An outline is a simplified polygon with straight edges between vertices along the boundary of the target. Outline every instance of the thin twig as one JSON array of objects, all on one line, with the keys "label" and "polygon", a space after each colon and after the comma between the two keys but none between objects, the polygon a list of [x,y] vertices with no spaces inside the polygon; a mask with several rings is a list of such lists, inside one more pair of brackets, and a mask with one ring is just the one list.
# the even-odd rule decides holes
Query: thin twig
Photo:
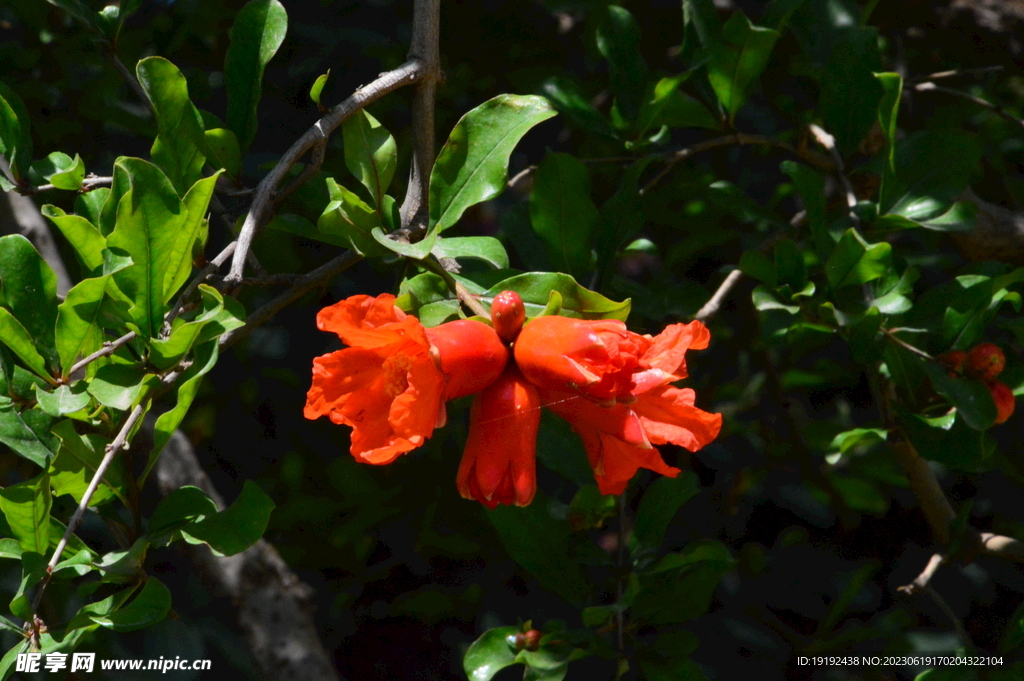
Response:
[{"label": "thin twig", "polygon": [[427,214],[429,194],[429,180],[435,156],[434,115],[436,88],[441,79],[439,42],[440,0],[416,0],[414,6],[413,31],[408,58],[417,61],[421,66],[420,76],[413,99],[412,116],[413,155],[407,192],[400,208],[401,227],[408,229],[416,222],[425,222],[420,216]]},{"label": "thin twig", "polygon": [[219,340],[220,348],[228,347],[247,335],[255,328],[270,320],[275,314],[315,288],[326,286],[336,276],[361,260],[363,257],[352,251],[346,251],[318,268],[304,275],[299,276],[291,287],[251,313],[247,318],[245,325],[222,335]]},{"label": "thin twig", "polygon": [[857,203],[857,199],[852,184],[846,175],[843,160],[837,148],[834,137],[816,124],[811,124],[807,127],[818,143],[822,145],[829,153],[835,165],[835,173],[842,183],[845,191],[847,204],[850,209],[850,215],[855,225],[859,223],[859,219],[853,211]]},{"label": "thin twig", "polygon": [[309,151],[319,144],[350,116],[381,97],[403,86],[418,82],[423,74],[423,66],[419,60],[413,59],[394,70],[385,73],[368,85],[358,89],[344,101],[334,107],[291,145],[274,167],[256,188],[253,200],[238,237],[238,244],[234,253],[230,270],[225,280],[226,288],[233,288],[241,282],[246,258],[256,231],[262,224],[272,206],[276,188],[296,162]]},{"label": "thin twig", "polygon": [[896,330],[882,328],[883,333],[889,338],[909,351],[926,359],[934,361],[936,359],[926,352],[902,340],[895,335]]},{"label": "thin twig", "polygon": [[951,622],[956,633],[966,647],[972,651],[976,649],[972,639],[957,615],[941,596],[930,586],[924,586],[923,591],[929,595]]},{"label": "thin twig", "polygon": [[115,51],[111,50],[108,54],[110,60],[122,77],[146,107],[152,112],[152,105],[145,91],[137,79],[119,58]]},{"label": "thin twig", "polygon": [[[105,186],[112,184],[113,178],[108,176],[96,176],[92,177],[87,177],[83,179],[79,193],[87,193],[98,187]],[[30,195],[46,191],[52,190],[57,188],[52,184],[43,184],[45,185],[23,187],[21,186],[16,187],[15,190],[24,195]]]},{"label": "thin twig", "polygon": [[111,355],[121,347],[136,338],[136,333],[131,331],[113,341],[107,341],[103,343],[103,347],[72,365],[67,372],[65,380],[73,376],[94,361],[103,357]]},{"label": "thin twig", "polygon": [[224,262],[234,253],[237,243],[236,241],[232,241],[211,261],[197,274],[179,296],[177,300],[168,313],[165,318],[165,324],[170,325],[183,309],[186,302],[206,279],[223,265]]},{"label": "thin twig", "polygon": [[1005,111],[1000,107],[991,103],[984,99],[959,90],[936,85],[932,82],[922,82],[913,86],[914,90],[918,92],[939,92],[966,99],[982,107],[1019,126],[1024,127],[1024,120],[1016,117]]},{"label": "thin twig", "polygon": [[127,447],[127,438],[143,414],[144,408],[141,404],[135,407],[111,444],[107,445],[105,454],[88,485],[76,510],[68,522],[65,533],[57,545],[47,566],[45,575],[34,598],[32,607],[33,613],[37,612],[43,595],[52,575],[54,569],[74,532],[77,528],[94,494],[107,470],[118,452]]},{"label": "thin twig", "polygon": [[913,595],[918,593],[927,588],[931,579],[937,571],[946,561],[946,557],[940,553],[935,553],[929,560],[925,568],[910,584],[898,587],[897,590],[908,595]]},{"label": "thin twig", "polygon": [[665,167],[642,188],[639,193],[644,194],[656,185],[680,162],[694,154],[721,146],[744,145],[756,145],[773,147],[784,150],[796,156],[800,157],[799,151],[790,144],[765,136],[736,133],[707,140],[679,150],[670,156]]},{"label": "thin twig", "polygon": [[733,288],[742,278],[743,274],[738,268],[729,273],[712,296],[697,312],[694,316],[694,320],[705,321],[717,313],[725,299]]},{"label": "thin twig", "polygon": [[243,279],[242,286],[268,287],[285,285],[288,286],[294,285],[302,275],[295,273],[281,273],[277,274],[273,274],[257,277],[251,277]]},{"label": "thin twig", "polygon": [[966,76],[981,75],[994,72],[1002,71],[1004,67],[1000,65],[989,66],[945,71],[933,73],[922,77],[912,79],[910,83],[917,83],[953,77]]},{"label": "thin twig", "polygon": [[480,303],[478,299],[474,296],[459,282],[455,281],[454,286],[456,295],[461,302],[474,313],[485,318],[490,318],[490,312]]}]

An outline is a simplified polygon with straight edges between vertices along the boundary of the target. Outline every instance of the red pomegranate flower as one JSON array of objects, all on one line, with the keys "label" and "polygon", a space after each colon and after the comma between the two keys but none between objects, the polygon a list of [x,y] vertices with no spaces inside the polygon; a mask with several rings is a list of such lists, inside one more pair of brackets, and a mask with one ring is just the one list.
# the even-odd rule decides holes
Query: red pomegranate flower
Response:
[{"label": "red pomegranate flower", "polygon": [[524,378],[514,364],[510,363],[500,377],[476,396],[471,409],[469,433],[457,476],[457,487],[464,498],[477,500],[492,509],[499,504],[526,506],[532,501],[536,491],[536,474],[535,451],[541,404],[536,388]]},{"label": "red pomegranate flower", "polygon": [[467,320],[425,329],[419,321],[396,308],[391,294],[374,297],[359,294],[319,311],[317,321],[319,329],[336,333],[349,347],[314,359],[312,384],[303,413],[309,420],[327,415],[332,422],[353,427],[350,451],[359,461],[383,465],[424,443],[438,423],[444,424],[444,400],[476,392],[492,382],[507,364],[508,352],[493,330],[481,323]]},{"label": "red pomegranate flower", "polygon": [[[694,390],[676,388],[669,384],[687,376],[685,352],[690,349],[702,349],[708,346],[710,335],[703,323],[695,322],[671,325],[656,337],[634,335],[638,340],[619,347],[627,351],[639,349],[636,356],[621,360],[621,365],[635,367],[628,380],[631,387],[628,393],[616,395],[617,404],[596,403],[585,390],[540,390],[545,406],[570,423],[581,437],[601,492],[605,494],[620,494],[639,468],[646,468],[674,478],[680,470],[664,463],[659,452],[651,445],[673,443],[695,452],[716,438],[721,428],[721,415],[708,413],[695,407]],[[538,363],[540,353],[528,346],[528,361]],[[516,349],[516,360],[520,358],[520,343],[533,321],[524,328]],[[578,324],[587,325],[579,320],[567,320]]]}]

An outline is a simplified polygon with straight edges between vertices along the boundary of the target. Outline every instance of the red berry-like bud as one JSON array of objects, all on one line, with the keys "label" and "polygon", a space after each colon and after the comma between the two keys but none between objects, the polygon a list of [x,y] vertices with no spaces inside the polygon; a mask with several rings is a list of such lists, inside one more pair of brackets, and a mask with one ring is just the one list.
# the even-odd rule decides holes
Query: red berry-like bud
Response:
[{"label": "red berry-like bud", "polygon": [[519,294],[513,291],[504,291],[495,296],[491,309],[491,317],[493,326],[499,337],[508,342],[514,341],[526,320],[525,306]]},{"label": "red berry-like bud", "polygon": [[1015,407],[1015,396],[1009,387],[997,380],[987,381],[986,385],[989,389],[995,403],[997,411],[997,415],[994,423],[998,425],[1003,423],[1013,414]]},{"label": "red berry-like bud", "polygon": [[956,350],[941,354],[937,357],[938,361],[950,370],[957,373],[961,372],[967,357],[967,353],[961,350]]},{"label": "red berry-like bud", "polygon": [[535,629],[531,629],[523,634],[526,649],[530,651],[534,651],[538,650],[540,646],[541,632]]},{"label": "red berry-like bud", "polygon": [[994,379],[1003,369],[1005,365],[1005,357],[1001,349],[993,343],[986,342],[975,346],[967,355],[965,366],[965,371],[969,377],[985,380]]}]

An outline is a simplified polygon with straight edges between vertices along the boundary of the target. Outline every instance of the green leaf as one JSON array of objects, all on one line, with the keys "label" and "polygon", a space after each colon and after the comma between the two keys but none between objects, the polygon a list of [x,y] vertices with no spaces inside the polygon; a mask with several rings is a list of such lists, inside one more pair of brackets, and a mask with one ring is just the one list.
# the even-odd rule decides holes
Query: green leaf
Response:
[{"label": "green leaf", "polygon": [[592,268],[592,242],[599,215],[596,207],[590,197],[590,180],[588,168],[572,155],[557,153],[546,155],[534,175],[534,185],[530,197],[530,213],[533,229],[545,243],[549,257],[555,268],[580,277]]},{"label": "green leaf", "polygon": [[45,181],[51,183],[58,189],[77,191],[81,188],[85,173],[85,165],[78,154],[73,159],[63,152],[52,152],[44,160],[34,163],[31,169],[32,173],[40,175]]},{"label": "green leaf", "polygon": [[790,161],[784,161],[780,166],[782,171],[792,179],[804,205],[808,223],[816,250],[820,259],[824,260],[830,255],[836,243],[829,234],[826,216],[826,201],[824,187],[824,178],[818,173],[805,165]]},{"label": "green leaf", "polygon": [[321,100],[322,91],[330,75],[330,68],[327,72],[318,76],[310,90],[310,97],[312,101],[320,107],[322,107]]},{"label": "green leaf", "polygon": [[488,630],[469,646],[463,660],[463,667],[470,681],[490,681],[497,672],[516,663],[516,654],[513,648],[508,644],[507,639],[520,633],[520,628],[515,626],[507,626]]},{"label": "green leaf", "polygon": [[721,127],[720,123],[699,100],[679,90],[679,86],[691,76],[692,71],[688,71],[676,76],[663,78],[655,85],[652,96],[645,100],[638,114],[636,126],[639,131],[637,137],[642,136],[647,130],[665,125],[671,128],[696,127],[717,130]]},{"label": "green leaf", "polygon": [[[960,195],[978,172],[982,151],[981,146],[974,136],[960,130],[945,128],[939,130],[916,132],[898,145],[895,152],[895,178],[891,192],[887,192],[886,201],[880,207],[882,213],[893,213],[917,221],[928,219],[945,212]],[[949,159],[957,159],[954,164]]]},{"label": "green leaf", "polygon": [[[107,440],[96,434],[78,434],[71,420],[64,420],[53,427],[52,431],[60,440],[61,444],[58,454],[51,467],[51,484],[58,495],[71,494],[76,502],[80,502],[85,489],[93,478],[105,454]],[[103,504],[106,500],[117,496],[127,507],[128,503],[123,463],[121,459],[115,459],[107,469],[101,483],[92,497],[92,505]]]},{"label": "green leaf", "polygon": [[739,269],[748,276],[772,288],[778,284],[778,277],[775,263],[764,254],[756,250],[746,250],[741,255],[739,265]]},{"label": "green leaf", "polygon": [[10,603],[10,613],[26,621],[32,621],[33,612],[26,591],[40,581],[45,574],[47,563],[47,559],[39,552],[25,550],[21,555],[22,569],[22,575],[18,589]]},{"label": "green leaf", "polygon": [[553,76],[543,83],[540,89],[542,94],[548,99],[559,112],[564,115],[574,124],[582,130],[611,139],[617,139],[618,135],[606,116],[600,113],[588,100],[583,94],[575,82],[565,76]]},{"label": "green leaf", "polygon": [[642,228],[644,220],[639,191],[639,178],[651,159],[646,157],[635,162],[623,173],[618,190],[601,208],[597,229],[597,238],[596,243],[598,258],[597,268],[602,280],[609,278],[614,259],[618,252],[636,236]]},{"label": "green leaf", "polygon": [[712,0],[683,0],[684,37],[679,56],[686,61],[706,59],[706,55],[701,54],[701,48],[708,48],[721,32],[721,25],[718,18],[718,11]]},{"label": "green leaf", "polygon": [[190,258],[191,241],[188,250],[182,250],[182,242],[187,240],[189,222],[192,217],[178,197],[171,183],[159,168],[141,159],[121,158],[114,165],[125,172],[131,187],[118,205],[116,227],[107,239],[108,248],[120,248],[130,256],[134,264],[116,273],[113,278],[121,291],[133,301],[132,318],[144,337],[156,337],[161,329],[165,312],[165,301],[174,294],[166,288],[178,274],[182,256]]},{"label": "green leaf", "polygon": [[54,448],[44,441],[36,431],[27,424],[16,409],[14,403],[8,398],[0,396],[0,442],[6,445],[16,453],[44,469],[54,454]]},{"label": "green leaf", "polygon": [[380,214],[368,205],[354,193],[339,184],[332,178],[327,178],[326,183],[331,199],[318,220],[317,227],[319,232],[363,255],[382,253],[380,246],[373,236],[373,230],[381,230],[382,224]]},{"label": "green leaf", "polygon": [[455,224],[468,207],[499,195],[507,185],[507,169],[509,156],[517,143],[535,125],[555,115],[555,111],[543,97],[502,94],[485,102],[462,117],[453,130],[437,159],[430,176],[430,232],[442,231]]},{"label": "green leaf", "polygon": [[883,94],[881,84],[874,74],[882,66],[878,48],[878,30],[872,27],[859,27],[846,30],[843,40],[834,46],[821,80],[821,90],[818,107],[825,129],[835,137],[837,146],[843,157],[852,154],[878,118],[879,108]]},{"label": "green leaf", "polygon": [[643,496],[637,511],[635,524],[629,543],[631,553],[636,554],[639,550],[656,551],[660,547],[671,522],[676,513],[683,505],[700,491],[699,481],[696,475],[688,470],[673,478],[661,477],[649,486]]},{"label": "green leaf", "polygon": [[958,413],[963,416],[965,423],[976,430],[984,430],[992,426],[996,415],[996,407],[990,392],[983,382],[977,380],[949,377],[946,368],[935,362],[926,362],[924,367],[930,378],[935,391],[947,398],[957,409]]},{"label": "green leaf", "polygon": [[329,244],[343,248],[351,248],[351,242],[344,237],[318,230],[316,225],[300,215],[289,213],[283,213],[275,216],[266,226],[267,228],[289,233],[304,238]]},{"label": "green leaf", "polygon": [[614,516],[617,512],[616,495],[602,495],[595,484],[583,484],[573,497],[567,512],[567,520],[571,528],[575,531],[598,528],[602,526],[607,518]]},{"label": "green leaf", "polygon": [[538,316],[545,310],[552,292],[556,292],[562,297],[562,316],[586,319],[617,319],[624,322],[628,316],[630,308],[629,299],[619,303],[604,297],[581,286],[569,275],[560,273],[524,273],[499,282],[479,295],[479,300],[489,306],[498,293],[506,290],[518,292],[524,302],[528,317]]},{"label": "green leaf", "polygon": [[157,461],[162,450],[184,418],[199,388],[202,378],[216,363],[218,355],[218,347],[214,340],[201,345],[196,348],[192,364],[182,374],[178,380],[177,400],[174,408],[162,414],[157,418],[154,426],[153,445],[146,467],[140,479],[140,486],[143,484]]},{"label": "green leaf", "polygon": [[90,404],[90,397],[84,390],[84,385],[72,387],[67,385],[58,386],[52,393],[41,389],[37,384],[35,388],[37,400],[40,408],[49,415],[56,417],[77,412]]},{"label": "green leaf", "polygon": [[844,234],[828,259],[825,266],[826,275],[833,289],[844,286],[862,284],[884,276],[891,267],[891,245],[887,243],[868,244],[854,228],[849,228]]},{"label": "green leaf", "polygon": [[205,160],[205,148],[204,127],[201,115],[189,98],[187,82],[177,67],[162,57],[154,56],[141,60],[136,67],[139,82],[147,94],[157,119],[158,134],[151,151],[152,161],[164,171],[179,194],[182,194],[198,180]]},{"label": "green leaf", "polygon": [[647,67],[641,55],[640,44],[641,38],[638,24],[630,12],[624,8],[617,5],[609,5],[607,14],[597,29],[596,35],[597,47],[608,63],[609,77],[611,89],[616,98],[616,106],[627,119],[631,120],[637,115],[646,81]]},{"label": "green leaf", "polygon": [[192,486],[184,486],[168,494],[157,506],[149,520],[147,535],[154,544],[158,544],[169,535],[196,520],[218,514],[217,505],[199,488]]},{"label": "green leaf", "polygon": [[964,471],[979,473],[989,471],[994,465],[993,455],[996,449],[996,443],[987,433],[970,427],[959,410],[939,417],[931,418],[920,415],[900,415],[899,422],[901,429],[922,457]]},{"label": "green leaf", "polygon": [[898,113],[903,84],[901,75],[897,73],[876,73],[875,76],[881,85],[882,97],[879,103],[878,114],[878,120],[886,139],[886,143],[883,155],[884,162],[881,181],[879,189],[879,204],[887,206],[892,204],[890,195],[895,181],[895,154]]},{"label": "green leaf", "polygon": [[220,171],[198,181],[190,187],[183,200],[186,216],[168,249],[162,256],[167,262],[163,265],[166,269],[163,284],[163,302],[165,306],[170,302],[188,279],[193,269],[193,245],[203,232],[206,217]]},{"label": "green leaf", "polygon": [[764,70],[779,33],[771,29],[755,26],[740,12],[736,12],[723,26],[720,38],[711,42],[709,49],[710,58],[707,67],[709,80],[720,102],[728,115],[729,123],[733,123],[736,113],[746,100],[754,84]]},{"label": "green leaf", "polygon": [[783,310],[791,314],[797,314],[800,310],[799,305],[790,305],[780,300],[776,293],[763,285],[758,285],[752,292],[751,297],[755,308],[760,311],[779,310]]},{"label": "green leaf", "polygon": [[194,321],[177,323],[169,336],[164,339],[155,339],[151,344],[150,362],[159,369],[170,369],[179,363],[196,345],[216,337],[202,333],[211,322],[219,321],[218,335],[244,324],[242,320],[237,320],[228,313],[227,318],[222,314],[224,310],[224,298],[216,289],[204,284],[199,287],[202,298],[202,310]]},{"label": "green leaf", "polygon": [[243,152],[247,151],[253,140],[258,125],[257,110],[261,95],[261,86],[264,68],[282,44],[287,30],[287,13],[279,0],[252,0],[239,11],[231,30],[231,40],[225,60],[224,70],[228,101],[227,116],[228,127],[235,133]]},{"label": "green leaf", "polygon": [[567,523],[558,521],[551,517],[547,510],[547,501],[539,491],[532,504],[526,508],[500,506],[487,513],[509,555],[533,576],[546,589],[558,595],[573,605],[581,605],[589,595],[590,585],[582,571],[570,560],[569,549],[570,530]]},{"label": "green leaf", "polygon": [[789,285],[793,291],[800,291],[807,285],[807,274],[803,256],[801,251],[794,241],[784,238],[776,243],[774,252],[776,269],[779,283]]},{"label": "green leaf", "polygon": [[45,359],[39,353],[34,345],[32,336],[6,308],[0,308],[0,341],[7,345],[24,364],[37,375],[51,383],[55,382],[47,370]]},{"label": "green leaf", "polygon": [[974,202],[961,201],[953,204],[946,212],[934,217],[922,220],[920,224],[924,227],[938,231],[969,231],[974,229],[978,208]]},{"label": "green leaf", "polygon": [[430,232],[420,241],[413,243],[407,243],[384,233],[380,227],[372,229],[371,234],[375,241],[389,250],[404,256],[420,260],[426,258],[435,246],[440,235],[436,230]]},{"label": "green leaf", "polygon": [[99,368],[88,387],[88,392],[105,406],[122,411],[131,409],[142,387],[146,371],[142,365],[134,364],[108,364]]},{"label": "green leaf", "polygon": [[103,276],[84,280],[70,290],[64,302],[59,306],[56,327],[56,345],[62,368],[62,377],[68,377],[71,368],[78,359],[98,350],[107,339],[98,324],[101,313],[104,296],[110,275]]},{"label": "green leaf", "polygon": [[238,179],[241,169],[241,151],[235,132],[225,128],[215,128],[204,131],[204,140],[205,148],[209,155],[207,161],[212,167],[223,169],[231,179]]},{"label": "green leaf", "polygon": [[707,611],[716,588],[723,574],[732,568],[735,562],[724,545],[713,540],[701,540],[690,544],[682,551],[665,556],[646,573],[640,576],[641,587],[633,606],[634,617],[643,622],[656,625],[682,622],[699,617]]},{"label": "green leaf", "polygon": [[464,237],[438,238],[436,243],[431,252],[436,258],[467,258],[480,260],[485,262],[497,269],[506,269],[509,265],[508,255],[503,244],[497,239],[493,237],[477,236],[479,237]]},{"label": "green leaf", "polygon": [[374,205],[378,208],[382,206],[385,194],[391,182],[397,166],[397,148],[394,138],[376,119],[363,109],[345,120],[342,126],[345,162],[347,167],[369,192]]},{"label": "green leaf", "polygon": [[0,281],[3,291],[3,302],[17,320],[29,332],[31,341],[40,355],[53,367],[56,363],[56,354],[54,350],[54,326],[57,314],[56,277],[53,271],[27,239],[19,234],[0,237]]},{"label": "green leaf", "polygon": [[106,245],[106,240],[94,224],[84,217],[77,215],[68,215],[61,209],[55,206],[47,204],[41,208],[41,213],[55,224],[72,246],[81,261],[87,270],[94,271],[102,265],[102,252]]},{"label": "green leaf", "polygon": [[139,594],[125,606],[105,616],[93,615],[89,618],[100,626],[119,632],[129,632],[149,627],[163,620],[171,608],[171,595],[169,591],[159,580],[151,576],[146,579],[145,584]]},{"label": "green leaf", "polygon": [[29,170],[32,158],[31,120],[21,98],[4,83],[0,81],[0,153],[10,164],[12,173],[16,180],[24,180]]},{"label": "green leaf", "polygon": [[29,480],[0,489],[0,507],[14,536],[18,541],[23,551],[45,554],[49,546],[50,526],[50,511],[52,504],[49,475],[43,473]]},{"label": "green leaf", "polygon": [[215,554],[222,556],[238,554],[251,546],[263,535],[269,521],[270,514],[275,507],[273,502],[260,487],[247,479],[239,496],[226,510],[191,522],[181,530],[183,537],[191,543],[207,543]]}]

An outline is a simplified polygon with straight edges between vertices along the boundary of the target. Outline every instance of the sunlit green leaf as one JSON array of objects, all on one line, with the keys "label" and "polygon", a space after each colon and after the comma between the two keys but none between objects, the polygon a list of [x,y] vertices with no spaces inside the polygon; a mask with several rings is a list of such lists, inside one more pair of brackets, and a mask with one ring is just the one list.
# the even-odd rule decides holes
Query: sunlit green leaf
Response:
[{"label": "sunlit green leaf", "polygon": [[887,242],[868,244],[854,228],[847,230],[829,257],[825,267],[826,275],[832,287],[837,288],[844,286],[862,284],[883,276],[891,266],[891,245]]},{"label": "sunlit green leaf", "polygon": [[200,114],[189,98],[187,82],[176,66],[162,57],[154,56],[141,60],[136,67],[139,82],[147,94],[157,119],[158,134],[151,151],[152,161],[164,171],[179,194],[183,195],[199,178],[205,159],[204,125]]},{"label": "sunlit green leaf", "polygon": [[23,550],[43,554],[47,551],[49,544],[51,497],[49,476],[44,473],[29,480],[0,489],[0,507],[14,536],[18,541]]},{"label": "sunlit green leaf", "polygon": [[19,234],[0,237],[0,283],[3,293],[3,302],[17,320],[30,335],[31,342],[49,366],[54,367],[57,359],[54,347],[54,326],[57,314],[56,277],[53,271],[27,239]]},{"label": "sunlit green leaf", "polygon": [[237,554],[253,545],[263,534],[269,521],[270,514],[275,507],[273,502],[260,487],[247,479],[238,498],[224,511],[191,522],[181,530],[185,539],[192,543],[207,543],[215,554],[223,556]]},{"label": "sunlit green leaf", "polygon": [[509,156],[520,139],[537,124],[555,115],[555,111],[543,97],[502,94],[485,102],[463,116],[452,131],[433,168],[430,180],[430,231],[442,231],[455,224],[468,207],[495,197],[505,189]]},{"label": "sunlit green leaf", "polygon": [[287,13],[279,0],[251,0],[238,12],[231,30],[231,40],[225,60],[224,71],[228,101],[227,116],[228,127],[235,133],[242,151],[247,151],[255,136],[257,125],[257,109],[261,97],[262,79],[265,66],[275,54],[283,41],[287,30]]},{"label": "sunlit green leaf", "polygon": [[363,109],[348,118],[342,125],[345,161],[348,168],[370,193],[371,199],[376,207],[382,206],[385,194],[394,175],[397,165],[397,148],[394,138],[376,119]]},{"label": "sunlit green leaf", "polygon": [[485,262],[497,269],[504,269],[508,267],[509,261],[504,245],[498,240],[492,237],[452,237],[450,238],[439,238],[431,252],[436,257],[477,259]]},{"label": "sunlit green leaf", "polygon": [[205,147],[209,155],[207,162],[215,168],[222,168],[230,178],[238,178],[241,170],[241,152],[237,138],[234,132],[225,128],[215,128],[204,131],[204,137]]},{"label": "sunlit green leaf", "polygon": [[120,632],[129,632],[148,627],[161,621],[165,618],[171,607],[171,595],[167,588],[158,580],[151,576],[146,579],[145,585],[135,598],[123,607],[105,616],[93,615],[90,619],[102,627],[107,628]]},{"label": "sunlit green leaf", "polygon": [[779,34],[774,30],[752,25],[743,12],[736,12],[722,27],[721,36],[709,44],[710,58],[707,67],[709,80],[731,123],[735,118],[736,113],[747,99],[751,90],[763,71]]},{"label": "sunlit green leaf", "polygon": [[470,681],[489,681],[498,672],[504,668],[515,664],[516,653],[506,640],[520,632],[519,626],[507,626],[488,630],[469,646],[463,659],[463,667]]}]

